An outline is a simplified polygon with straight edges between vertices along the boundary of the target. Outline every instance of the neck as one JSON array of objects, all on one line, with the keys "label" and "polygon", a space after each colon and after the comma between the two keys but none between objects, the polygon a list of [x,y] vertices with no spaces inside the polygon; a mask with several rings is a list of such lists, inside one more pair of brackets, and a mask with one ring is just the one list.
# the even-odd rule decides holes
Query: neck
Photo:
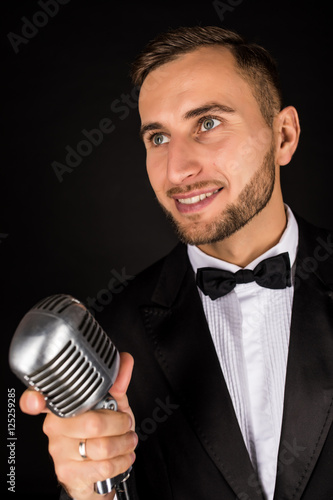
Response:
[{"label": "neck", "polygon": [[199,248],[205,253],[214,257],[236,265],[240,267],[244,267],[278,243],[286,227],[287,221],[284,204],[281,195],[280,199],[275,200],[271,199],[267,206],[246,225],[230,237],[212,244],[200,245]]}]

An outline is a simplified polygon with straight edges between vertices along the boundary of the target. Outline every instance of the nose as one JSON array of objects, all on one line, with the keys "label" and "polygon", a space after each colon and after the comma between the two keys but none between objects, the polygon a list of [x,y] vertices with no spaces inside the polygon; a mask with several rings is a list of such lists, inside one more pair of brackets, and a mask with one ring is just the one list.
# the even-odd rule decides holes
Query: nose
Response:
[{"label": "nose", "polygon": [[200,155],[197,146],[194,141],[181,138],[176,138],[172,137],[168,146],[167,173],[170,183],[177,185],[184,183],[187,179],[192,181],[196,177],[199,175],[202,170],[202,165],[200,161]]}]

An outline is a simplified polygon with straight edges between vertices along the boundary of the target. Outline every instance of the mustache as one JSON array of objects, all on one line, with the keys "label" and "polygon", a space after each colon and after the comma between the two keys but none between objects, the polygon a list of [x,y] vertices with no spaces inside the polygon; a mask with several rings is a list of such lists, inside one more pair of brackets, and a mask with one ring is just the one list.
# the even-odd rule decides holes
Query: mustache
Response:
[{"label": "mustache", "polygon": [[189,192],[198,190],[206,188],[211,188],[214,190],[219,189],[224,187],[224,183],[223,185],[220,181],[200,181],[202,182],[198,182],[184,186],[170,188],[166,193],[167,197],[171,197],[176,195],[185,194]]}]

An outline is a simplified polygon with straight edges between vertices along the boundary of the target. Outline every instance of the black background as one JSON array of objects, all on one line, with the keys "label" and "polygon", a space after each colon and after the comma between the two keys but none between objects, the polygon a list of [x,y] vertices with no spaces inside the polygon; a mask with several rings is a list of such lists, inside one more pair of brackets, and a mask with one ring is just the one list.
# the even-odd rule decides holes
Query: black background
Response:
[{"label": "black background", "polygon": [[[176,240],[156,202],[145,173],[145,152],[138,135],[139,120],[134,99],[123,113],[115,112],[116,100],[133,91],[129,76],[130,63],[147,42],[162,30],[183,25],[217,25],[236,30],[269,49],[278,61],[286,105],[294,105],[299,111],[302,131],[300,145],[290,165],[282,168],[282,182],[285,200],[295,211],[311,222],[324,227],[333,227],[331,147],[331,56],[332,44],[329,3],[320,2],[274,2],[250,0],[229,1],[233,8],[220,17],[211,1],[118,2],[102,0],[88,1],[70,0],[25,43],[19,43],[16,54],[7,36],[9,32],[22,36],[23,16],[31,21],[42,10],[38,2],[12,0],[1,5],[2,80],[5,85],[2,95],[2,135],[0,255],[1,275],[1,333],[4,340],[2,365],[4,385],[2,390],[3,414],[6,420],[7,388],[16,388],[17,402],[24,386],[9,372],[7,361],[8,346],[19,320],[39,299],[54,293],[69,293],[84,301],[106,289],[113,269],[134,275],[173,247]],[[16,430],[16,494],[9,492],[6,485],[1,497],[21,499],[29,495],[37,499],[58,497],[52,462],[47,453],[47,441],[41,430],[42,417],[32,417],[21,414],[17,403]],[[51,165],[55,161],[65,164],[66,145],[75,148],[84,137],[81,131],[95,129],[103,118],[111,119],[115,129],[102,139],[72,172],[63,174],[63,182],[59,182]],[[2,468],[3,478],[9,472],[6,421],[2,433],[6,462]]]}]

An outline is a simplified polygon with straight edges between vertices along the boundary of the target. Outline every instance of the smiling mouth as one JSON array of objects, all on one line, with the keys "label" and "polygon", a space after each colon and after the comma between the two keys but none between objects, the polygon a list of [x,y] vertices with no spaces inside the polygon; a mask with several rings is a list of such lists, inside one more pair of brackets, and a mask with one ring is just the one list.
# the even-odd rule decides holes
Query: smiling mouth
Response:
[{"label": "smiling mouth", "polygon": [[182,215],[187,216],[198,213],[202,211],[207,207],[214,202],[215,198],[219,196],[220,192],[225,188],[221,187],[222,188],[212,189],[210,192],[206,187],[207,191],[205,192],[199,192],[195,193],[195,191],[189,192],[188,194],[182,193],[175,193],[171,196],[174,200],[177,211]]},{"label": "smiling mouth", "polygon": [[179,198],[175,199],[180,203],[186,205],[192,205],[200,202],[207,198],[211,197],[211,196],[216,194],[224,188],[220,188],[213,191],[201,194],[196,196],[185,198]]}]

